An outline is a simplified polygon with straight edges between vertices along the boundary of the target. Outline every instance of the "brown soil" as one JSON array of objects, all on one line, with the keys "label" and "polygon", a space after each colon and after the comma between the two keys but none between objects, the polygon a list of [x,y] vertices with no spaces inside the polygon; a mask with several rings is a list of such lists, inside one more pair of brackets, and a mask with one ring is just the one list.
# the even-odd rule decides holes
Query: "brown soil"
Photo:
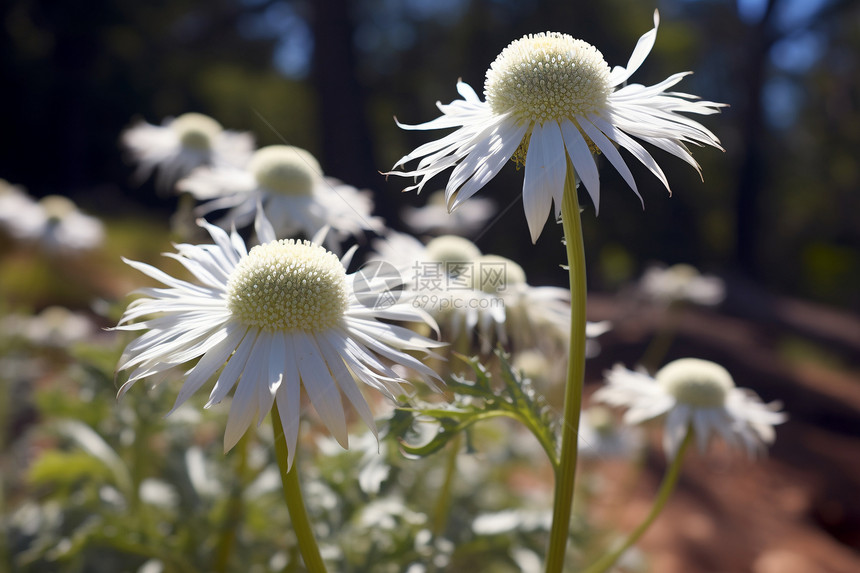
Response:
[{"label": "brown soil", "polygon": [[[801,302],[775,298],[748,288],[727,300],[719,312],[688,307],[677,316],[677,332],[662,363],[685,355],[718,361],[732,373],[738,385],[755,390],[765,401],[780,400],[791,419],[777,428],[777,440],[766,459],[752,461],[715,443],[706,454],[692,452],[685,464],[679,486],[665,510],[639,544],[657,573],[858,573],[860,567],[860,317]],[[589,364],[587,378],[595,389],[603,371],[617,361],[632,367],[645,351],[645,344],[667,323],[665,310],[625,302],[623,297],[590,296],[588,318],[613,320],[615,329],[601,338],[604,351]],[[627,530],[634,528],[648,511],[666,464],[656,441],[640,475],[635,476],[633,493],[618,491],[616,501],[608,491],[605,504],[597,513],[597,518],[609,516]],[[602,468],[616,485],[624,482],[624,466],[606,462]]]}]

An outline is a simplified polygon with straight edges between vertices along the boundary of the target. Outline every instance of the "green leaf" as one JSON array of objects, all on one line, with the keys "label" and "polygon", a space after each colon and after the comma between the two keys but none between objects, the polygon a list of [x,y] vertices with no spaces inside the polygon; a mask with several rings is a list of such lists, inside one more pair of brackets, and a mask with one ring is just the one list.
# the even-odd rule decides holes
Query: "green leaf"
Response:
[{"label": "green leaf", "polygon": [[[439,451],[460,432],[480,421],[502,416],[518,420],[532,432],[541,444],[554,466],[557,462],[556,421],[541,395],[534,391],[530,383],[511,367],[508,356],[500,349],[496,351],[501,368],[501,377],[503,384],[495,388],[488,368],[475,357],[459,356],[472,368],[474,380],[467,379],[463,376],[455,376],[446,382],[448,390],[453,393],[452,401],[445,405],[421,403],[398,409],[391,421],[388,433],[398,438],[403,452],[409,455],[424,457]],[[428,422],[436,424],[438,428],[435,435],[423,444],[417,445],[414,438],[421,435],[415,425]]]},{"label": "green leaf", "polygon": [[83,451],[65,452],[54,450],[47,450],[35,462],[29,471],[29,480],[34,486],[53,485],[71,487],[83,481],[98,483],[103,483],[111,479],[111,471],[99,459]]},{"label": "green leaf", "polygon": [[125,494],[132,494],[134,485],[128,468],[116,452],[97,432],[87,425],[76,420],[64,420],[57,423],[58,428],[61,433],[72,440],[85,451],[102,462],[110,471],[116,483]]}]

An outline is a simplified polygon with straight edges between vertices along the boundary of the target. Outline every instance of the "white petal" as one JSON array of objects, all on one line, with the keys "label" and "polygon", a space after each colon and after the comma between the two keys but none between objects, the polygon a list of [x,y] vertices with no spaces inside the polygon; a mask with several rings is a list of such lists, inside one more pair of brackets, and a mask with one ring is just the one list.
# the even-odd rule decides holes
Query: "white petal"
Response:
[{"label": "white petal", "polygon": [[342,355],[346,353],[346,349],[334,347],[329,341],[331,337],[318,337],[316,341],[330,369],[337,384],[368,427],[378,438],[378,433],[374,418],[366,400],[362,395],[354,380],[352,375],[345,365]]},{"label": "white petal", "polygon": [[475,103],[481,103],[480,99],[474,90],[470,85],[464,82],[462,80],[457,82],[457,90],[460,95],[467,101]]},{"label": "white petal", "polygon": [[524,207],[532,241],[535,242],[541,233],[551,209],[553,198],[559,190],[563,190],[566,159],[563,141],[558,124],[548,121],[543,126],[535,125],[532,132],[526,159],[523,195]]},{"label": "white petal", "polygon": [[268,339],[263,335],[258,337],[256,342],[253,346],[233,396],[224,437],[224,449],[225,453],[234,447],[247,430],[257,415],[258,408],[257,397],[257,391],[263,382],[262,378],[264,373],[267,373],[267,363],[264,359],[268,349]]},{"label": "white petal", "polygon": [[257,210],[257,214],[255,218],[255,232],[262,245],[276,240],[277,236],[271,223],[266,216],[261,204],[258,202]]},{"label": "white petal", "polygon": [[640,199],[642,202],[642,198],[638,191],[636,184],[631,172],[615,147],[598,128],[585,118],[579,118],[579,123],[583,130],[612,164]]},{"label": "white petal", "polygon": [[457,190],[454,200],[450,205],[450,210],[452,210],[471,197],[488,182],[495,177],[509,160],[521,143],[528,128],[527,124],[505,122],[499,125],[499,131],[487,157],[481,159],[478,166],[474,171],[474,175]]},{"label": "white petal", "polygon": [[610,138],[629,151],[655,175],[664,185],[671,194],[671,190],[667,179],[662,170],[653,158],[641,145],[621,131],[617,129],[609,122],[599,116],[595,116],[591,118],[594,124],[606,134]]},{"label": "white petal", "polygon": [[184,383],[179,392],[173,407],[167,415],[174,411],[183,404],[207,382],[221,366],[225,364],[244,336],[247,331],[247,327],[242,327],[236,324],[228,324],[224,329],[225,337],[202,356],[198,362],[189,372]]},{"label": "white petal", "polygon": [[244,241],[237,231],[234,229],[230,234],[230,238],[231,244],[237,254],[241,257],[247,256],[248,252]]},{"label": "white petal", "polygon": [[276,399],[283,430],[288,451],[288,468],[291,467],[296,453],[300,425],[301,405],[301,379],[292,338],[284,335],[284,333],[276,332],[277,344],[283,348],[283,363],[284,381],[279,388],[276,394]]},{"label": "white petal", "polygon": [[655,42],[657,30],[659,23],[659,13],[655,9],[654,16],[654,28],[643,35],[639,40],[628,62],[626,68],[617,68],[613,70],[610,76],[610,87],[614,87],[626,81],[642,64],[652,49]]},{"label": "white petal", "polygon": [[676,404],[676,406],[668,412],[665,424],[663,440],[663,446],[668,458],[673,459],[677,453],[678,449],[690,428],[690,415],[689,408],[683,405]]},{"label": "white petal", "polygon": [[694,413],[692,419],[693,427],[698,447],[701,452],[705,451],[711,436],[710,412],[706,410],[702,410]]},{"label": "white petal", "polygon": [[220,247],[221,251],[233,265],[237,264],[240,258],[239,253],[235,250],[228,234],[221,228],[211,224],[203,219],[199,219],[197,223],[208,231],[218,247]]},{"label": "white petal", "polygon": [[595,207],[595,212],[599,213],[600,191],[599,175],[593,155],[587,143],[577,127],[572,124],[570,120],[566,119],[561,123],[561,128],[568,154],[577,174],[585,186]]},{"label": "white petal", "polygon": [[257,426],[261,424],[273,406],[274,398],[279,387],[283,383],[284,359],[283,339],[277,331],[263,334],[257,344],[265,345],[265,354],[260,356],[262,371],[257,391],[258,401],[258,415]]},{"label": "white petal", "polygon": [[241,342],[232,356],[227,363],[211,392],[209,400],[204,407],[208,408],[221,402],[226,396],[235,384],[244,369],[255,343],[259,330],[255,328],[249,328]]},{"label": "white petal", "polygon": [[331,373],[314,342],[307,336],[303,334],[290,334],[296,354],[296,359],[301,375],[302,383],[314,407],[325,425],[342,447],[348,448],[348,435],[340,391],[332,378]]},{"label": "white petal", "polygon": [[209,290],[208,288],[196,285],[177,279],[150,265],[143,263],[127,259],[122,257],[123,261],[130,266],[158,281],[167,286],[182,290],[204,295],[208,294]]}]

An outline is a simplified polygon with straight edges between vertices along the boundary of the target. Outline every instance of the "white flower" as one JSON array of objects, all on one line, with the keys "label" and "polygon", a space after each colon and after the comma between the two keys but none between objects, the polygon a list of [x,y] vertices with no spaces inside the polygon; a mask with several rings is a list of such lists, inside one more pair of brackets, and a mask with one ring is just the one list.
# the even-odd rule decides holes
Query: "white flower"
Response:
[{"label": "white flower", "polygon": [[404,500],[397,495],[374,499],[365,505],[361,510],[357,519],[357,524],[360,529],[366,532],[380,529],[385,530],[393,530],[402,528],[406,525],[420,526],[428,522],[425,514],[413,511]]},{"label": "white flower", "polygon": [[[404,287],[415,295],[413,303],[422,307],[442,324],[447,340],[456,341],[459,336],[477,334],[481,352],[489,353],[495,343],[510,344],[515,352],[537,347],[548,353],[559,348],[565,352],[570,329],[570,292],[560,287],[528,285],[523,267],[509,259],[495,255],[482,255],[477,246],[467,239],[452,235],[444,235],[430,240],[426,246],[417,239],[405,234],[390,232],[384,238],[373,242],[377,260],[392,264],[401,275]],[[591,340],[610,329],[609,322],[587,323],[586,336]]]},{"label": "white flower", "polygon": [[28,201],[20,199],[12,200],[15,204],[15,210],[7,213],[3,218],[3,222],[10,234],[17,239],[36,242],[48,252],[73,252],[93,249],[101,245],[104,239],[104,229],[100,219],[83,214],[72,201],[65,197],[57,195],[49,195],[37,201]]},{"label": "white flower", "polygon": [[716,306],[725,298],[725,286],[723,280],[718,277],[709,275],[702,275],[695,267],[685,264],[677,264],[669,267],[651,266],[645,271],[638,284],[639,290],[647,297],[661,302],[686,301],[705,306]]},{"label": "white flower", "polygon": [[483,291],[502,298],[505,318],[505,330],[514,350],[521,350],[529,348],[540,348],[546,351],[560,343],[565,345],[570,329],[570,293],[568,289],[549,286],[532,286],[528,284],[525,273],[520,265],[509,259],[496,255],[483,255],[476,260],[477,287]]},{"label": "white flower", "polygon": [[504,49],[487,72],[484,87],[485,101],[481,101],[473,89],[461,80],[456,87],[462,98],[447,105],[437,104],[443,115],[429,122],[414,126],[398,124],[406,130],[460,128],[439,140],[422,145],[399,160],[394,168],[420,158],[416,170],[391,173],[420,179],[411,189],[421,190],[429,179],[450,167],[454,167],[446,188],[448,206],[454,210],[493,178],[510,158],[525,166],[523,201],[532,240],[537,241],[554,201],[559,218],[569,157],[578,180],[582,180],[597,210],[599,206],[599,177],[593,154],[603,153],[638,196],[634,178],[615,145],[628,150],[668,187],[668,181],[656,161],[633,137],[673,154],[700,170],[685,144],[720,146],[717,137],[698,123],[678,113],[713,114],[723,105],[700,100],[689,94],[664,91],[678,83],[688,72],[675,74],[653,86],[623,85],[648,56],[656,37],[658,14],[654,13],[655,28],[642,36],[625,67],[610,68],[599,51],[589,44],[565,34],[551,32],[524,36]]},{"label": "white flower", "polygon": [[198,167],[206,165],[244,165],[255,147],[251,134],[223,130],[222,126],[213,118],[197,113],[187,113],[175,118],[167,118],[160,127],[141,121],[123,132],[121,142],[128,152],[132,161],[138,165],[136,177],[142,181],[157,169],[156,186],[162,190],[171,190],[177,181]]},{"label": "white flower", "polygon": [[22,186],[12,185],[0,178],[0,224],[10,236],[20,239],[33,235],[32,231],[33,225],[26,222],[39,217],[40,210],[36,202],[26,191]]},{"label": "white flower", "polygon": [[198,169],[178,184],[178,189],[191,193],[197,200],[208,201],[198,208],[198,213],[205,214],[222,209],[230,209],[220,223],[222,226],[233,225],[240,227],[250,224],[254,219],[258,203],[262,202],[266,213],[279,235],[294,236],[300,233],[310,238],[327,225],[332,229],[330,246],[334,246],[351,236],[358,236],[367,231],[381,231],[383,221],[370,215],[374,205],[368,192],[362,192],[333,178],[325,177],[318,162],[309,152],[294,146],[275,145],[258,149],[245,169],[227,168]]},{"label": "white flower", "polygon": [[[479,289],[499,297],[503,303],[506,338],[510,341],[514,352],[537,347],[550,356],[557,349],[566,354],[570,331],[570,291],[564,288],[549,286],[533,286],[528,284],[525,272],[520,265],[509,259],[496,255],[483,255],[476,260],[475,274]],[[595,339],[612,328],[608,321],[586,323],[586,357],[592,357],[600,352]]]},{"label": "white flower", "polygon": [[399,233],[391,232],[383,239],[374,240],[373,244],[376,254],[371,262],[380,261],[393,265],[401,277],[404,288],[413,295],[413,305],[424,309],[440,323],[443,329],[443,338],[454,343],[462,336],[471,341],[472,335],[476,333],[481,342],[481,351],[485,353],[490,351],[495,340],[506,342],[504,302],[501,298],[478,288],[477,259],[482,255],[477,246],[467,239],[452,235],[445,235],[432,239],[425,245],[411,236]]},{"label": "white flower", "polygon": [[643,446],[643,440],[639,428],[619,424],[615,422],[610,411],[604,406],[592,406],[582,412],[578,431],[579,453],[583,458],[599,459],[612,458],[630,458]]},{"label": "white flower", "polygon": [[0,179],[0,224],[5,226],[7,222],[14,219],[18,216],[20,209],[26,208],[34,202],[22,186],[9,184],[5,179]]},{"label": "white flower", "polygon": [[[184,265],[200,284],[179,280],[147,264],[127,260],[130,265],[167,286],[139,290],[146,297],[131,302],[116,329],[147,332],[129,344],[120,360],[119,370],[134,369],[118,394],[123,395],[135,381],[175,372],[186,378],[171,413],[219,372],[206,407],[220,403],[235,387],[224,439],[225,450],[232,448],[255,420],[259,425],[277,400],[291,459],[295,454],[303,389],[325,425],[342,446],[347,447],[347,423],[342,401],[344,397],[375,433],[373,415],[354,377],[394,399],[403,393],[402,380],[388,363],[408,366],[430,385],[439,377],[407,350],[433,355],[431,348],[442,346],[403,327],[377,320],[429,321],[427,315],[402,301],[382,309],[366,307],[354,294],[352,276],[346,273],[344,260],[309,241],[277,240],[269,222],[261,215],[257,221],[257,233],[263,243],[248,251],[240,236],[201,221],[216,243],[212,245],[177,245],[177,253],[167,255]],[[191,361],[197,361],[186,373],[176,372]]]},{"label": "white flower", "polygon": [[689,430],[694,432],[700,449],[704,450],[712,435],[718,434],[730,445],[744,448],[751,457],[763,450],[765,445],[773,442],[775,438],[774,426],[785,421],[787,417],[784,413],[776,411],[779,407],[777,403],[765,404],[750,390],[737,388],[730,374],[721,366],[713,362],[685,357],[667,364],[652,377],[643,372],[635,372],[618,365],[606,373],[607,385],[596,392],[593,399],[613,405],[629,408],[624,417],[624,423],[635,424],[666,415],[663,444],[668,456],[672,458]]},{"label": "white flower", "polygon": [[453,212],[449,212],[444,190],[433,192],[424,207],[407,207],[403,209],[401,214],[403,219],[410,228],[417,233],[445,234],[456,233],[472,236],[482,230],[489,219],[496,211],[496,207],[493,201],[476,197]]},{"label": "white flower", "polygon": [[499,535],[505,533],[550,530],[552,519],[551,511],[540,509],[509,509],[496,512],[482,514],[473,520],[472,529],[478,535]]},{"label": "white flower", "polygon": [[62,306],[48,306],[36,316],[10,315],[0,319],[0,330],[9,333],[14,333],[23,337],[34,344],[58,348],[66,348],[75,343],[85,340],[96,332],[96,326],[84,313],[74,312]]}]

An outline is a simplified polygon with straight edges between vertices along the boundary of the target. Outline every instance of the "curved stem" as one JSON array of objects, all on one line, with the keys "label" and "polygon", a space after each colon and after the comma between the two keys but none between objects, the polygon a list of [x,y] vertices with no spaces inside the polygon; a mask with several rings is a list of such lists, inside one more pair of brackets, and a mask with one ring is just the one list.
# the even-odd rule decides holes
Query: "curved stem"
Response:
[{"label": "curved stem", "polygon": [[627,538],[621,546],[612,552],[604,556],[585,570],[585,573],[603,573],[611,568],[627,549],[634,545],[656,519],[666,504],[677,483],[680,474],[683,458],[692,440],[693,433],[690,428],[687,433],[664,477],[653,506],[645,519]]},{"label": "curved stem", "polygon": [[454,478],[456,474],[458,456],[462,443],[463,432],[461,431],[452,439],[448,446],[450,448],[446,466],[444,481],[436,504],[432,522],[432,531],[435,537],[441,536],[445,531],[452,500],[452,493]]},{"label": "curved stem", "polygon": [[562,217],[569,269],[571,296],[571,319],[567,379],[565,389],[563,418],[561,433],[561,451],[556,476],[552,524],[546,566],[546,573],[562,573],[568,540],[578,453],[578,432],[581,408],[585,366],[586,284],[584,242],[573,166],[569,160],[562,204]]},{"label": "curved stem", "polygon": [[538,441],[541,446],[544,450],[552,466],[554,473],[558,473],[559,465],[558,454],[556,450],[556,446],[551,436],[541,431],[542,429],[532,420],[527,419],[523,416],[507,414],[508,416],[522,423],[532,434]]},{"label": "curved stem", "polygon": [[313,533],[312,527],[303,500],[298,476],[297,463],[299,456],[295,456],[291,469],[288,465],[288,451],[278,408],[275,402],[272,409],[271,416],[274,432],[274,440],[276,455],[282,478],[284,496],[292,522],[292,526],[297,538],[299,549],[307,569],[311,573],[326,573],[326,569]]}]

